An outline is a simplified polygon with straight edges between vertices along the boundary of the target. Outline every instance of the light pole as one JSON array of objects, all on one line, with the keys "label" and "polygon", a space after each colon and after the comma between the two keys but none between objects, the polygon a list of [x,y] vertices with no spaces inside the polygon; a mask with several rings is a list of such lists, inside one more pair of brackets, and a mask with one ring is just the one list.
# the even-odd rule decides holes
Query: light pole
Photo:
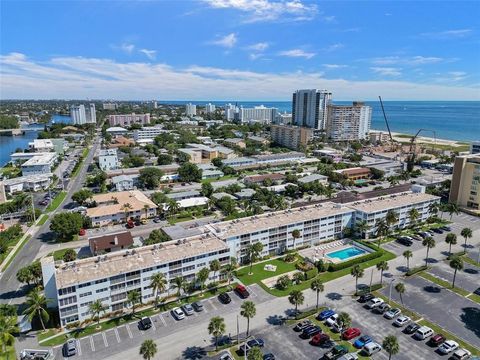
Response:
[{"label": "light pole", "polygon": [[392,289],[393,284],[396,279],[392,279],[390,283],[389,294],[388,304],[390,305],[390,304]]}]

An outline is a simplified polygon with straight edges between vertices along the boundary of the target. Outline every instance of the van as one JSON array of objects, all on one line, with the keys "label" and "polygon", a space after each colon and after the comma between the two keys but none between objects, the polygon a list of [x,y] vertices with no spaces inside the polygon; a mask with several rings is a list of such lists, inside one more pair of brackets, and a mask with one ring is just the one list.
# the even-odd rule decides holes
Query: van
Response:
[{"label": "van", "polygon": [[456,360],[465,360],[470,359],[471,355],[471,354],[468,350],[464,349],[459,349],[455,351],[451,357],[451,359]]},{"label": "van", "polygon": [[363,353],[367,355],[368,356],[370,356],[376,353],[381,351],[382,347],[378,344],[374,342],[370,342],[363,347]]},{"label": "van", "polygon": [[430,328],[426,326],[421,326],[417,331],[414,336],[415,338],[420,340],[424,340],[433,335],[433,330]]}]

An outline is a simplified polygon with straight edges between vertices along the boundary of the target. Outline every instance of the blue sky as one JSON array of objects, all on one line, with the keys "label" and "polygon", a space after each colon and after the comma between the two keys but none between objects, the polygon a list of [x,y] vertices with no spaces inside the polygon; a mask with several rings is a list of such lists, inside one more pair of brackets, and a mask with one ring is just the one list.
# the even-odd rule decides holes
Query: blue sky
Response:
[{"label": "blue sky", "polygon": [[1,5],[1,98],[96,98],[182,100],[289,100],[293,90],[300,88],[328,88],[338,100],[369,100],[381,95],[390,100],[480,100],[480,48],[479,31],[480,1],[316,1],[284,0],[110,1],[25,1],[2,0]]}]

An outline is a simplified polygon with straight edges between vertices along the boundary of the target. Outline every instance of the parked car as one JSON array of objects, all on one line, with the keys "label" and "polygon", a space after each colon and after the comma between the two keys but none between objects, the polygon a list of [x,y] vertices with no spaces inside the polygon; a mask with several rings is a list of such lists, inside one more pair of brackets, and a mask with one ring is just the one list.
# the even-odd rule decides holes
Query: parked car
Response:
[{"label": "parked car", "polygon": [[363,347],[362,352],[368,356],[370,356],[376,353],[381,351],[382,349],[381,345],[375,342],[370,342]]},{"label": "parked car", "polygon": [[292,329],[297,332],[303,331],[306,327],[313,325],[311,321],[307,319],[308,320],[304,320],[296,324],[294,328]]},{"label": "parked car", "polygon": [[438,234],[442,234],[444,231],[439,228],[434,228],[430,230],[433,231],[433,232]]},{"label": "parked car", "polygon": [[184,313],[188,316],[193,315],[194,311],[193,307],[189,304],[186,304],[182,306],[182,309]]},{"label": "parked car", "polygon": [[433,335],[433,330],[430,328],[426,326],[421,326],[415,333],[414,337],[419,340],[424,340],[428,338]]},{"label": "parked car", "polygon": [[263,360],[274,360],[276,359],[273,353],[268,353],[263,355]]},{"label": "parked car", "polygon": [[70,339],[64,344],[63,349],[63,355],[67,357],[76,355],[77,351],[77,344],[75,339]]},{"label": "parked car", "polygon": [[142,218],[141,217],[140,222],[142,225],[146,225],[148,222],[149,221],[145,218]]},{"label": "parked car", "polygon": [[374,298],[367,302],[366,307],[369,309],[373,309],[379,306],[384,303],[384,300],[380,298]]},{"label": "parked car", "polygon": [[364,303],[374,298],[374,295],[370,293],[365,294],[361,295],[357,301],[361,303]]},{"label": "parked car", "polygon": [[446,340],[446,341],[442,343],[438,349],[439,352],[443,354],[448,354],[458,349],[459,345],[458,343],[452,340]]},{"label": "parked car", "polygon": [[420,235],[416,234],[415,234],[411,236],[412,239],[418,241],[422,241],[423,239]]},{"label": "parked car", "polygon": [[256,339],[252,339],[248,341],[247,340],[247,344],[250,348],[255,347],[264,347],[264,343],[263,339],[258,338]]},{"label": "parked car", "polygon": [[337,314],[335,314],[333,315],[325,321],[325,325],[329,326],[329,327],[333,326],[336,322],[336,319],[337,321],[339,315]]},{"label": "parked car", "polygon": [[431,235],[427,232],[419,232],[418,234],[423,238],[429,237]]},{"label": "parked car", "polygon": [[321,321],[325,320],[330,317],[337,313],[335,311],[330,309],[325,309],[327,310],[324,310],[317,315],[316,319]]},{"label": "parked car", "polygon": [[432,346],[436,346],[434,347],[441,345],[446,339],[444,335],[442,334],[435,334],[430,338],[429,343]]},{"label": "parked car", "polygon": [[310,343],[311,345],[320,346],[325,344],[329,342],[330,341],[330,337],[326,334],[322,333],[317,333],[319,334],[314,335],[311,340]]},{"label": "parked car", "polygon": [[37,204],[44,206],[48,205],[48,200],[42,200]]},{"label": "parked car", "polygon": [[392,324],[398,327],[402,327],[410,322],[411,320],[408,316],[402,315],[403,316],[399,316]]},{"label": "parked car", "polygon": [[421,326],[416,323],[411,323],[404,329],[404,333],[407,334],[412,334],[416,333],[416,332],[420,327]]},{"label": "parked car", "polygon": [[224,354],[222,354],[219,359],[220,360],[234,360],[232,356],[230,354],[226,353]]},{"label": "parked car", "polygon": [[451,227],[446,225],[442,226],[439,228],[445,231],[449,231],[447,232],[451,231]]},{"label": "parked car", "polygon": [[161,221],[162,220],[158,217],[155,217],[153,220],[154,223],[160,223]]},{"label": "parked car", "polygon": [[249,293],[245,286],[238,284],[235,288],[235,292],[243,299],[248,298],[250,294]]},{"label": "parked car", "polygon": [[223,293],[219,295],[218,298],[223,304],[227,304],[231,302],[231,299],[229,295],[227,294],[229,293]]},{"label": "parked car", "polygon": [[465,349],[462,348],[457,350],[452,354],[451,359],[456,360],[465,360],[470,359],[471,355],[471,352]]},{"label": "parked car", "polygon": [[331,330],[336,333],[340,333],[344,331],[343,327],[338,324],[338,322],[336,322],[332,325]]},{"label": "parked car", "polygon": [[473,293],[480,296],[480,287],[476,289]]},{"label": "parked car", "polygon": [[345,340],[350,340],[361,335],[361,330],[357,328],[347,328],[342,334],[342,338]]},{"label": "parked car", "polygon": [[363,348],[365,345],[373,341],[371,337],[368,335],[363,335],[357,339],[354,343],[353,346],[359,349]]},{"label": "parked car", "polygon": [[377,307],[372,310],[376,313],[382,314],[391,309],[391,306],[387,303],[384,302]]},{"label": "parked car", "polygon": [[396,242],[397,242],[403,245],[407,246],[411,246],[413,243],[413,241],[406,237],[401,237],[397,238]]},{"label": "parked car", "polygon": [[148,317],[143,317],[139,322],[139,328],[143,330],[147,330],[151,328],[152,326],[152,322],[150,318]]},{"label": "parked car", "polygon": [[328,352],[323,356],[323,359],[328,360],[336,360],[340,358],[342,356],[348,353],[348,349],[346,346],[340,345],[336,345]]},{"label": "parked car", "polygon": [[355,353],[348,353],[344,355],[339,358],[338,360],[358,360],[358,355]]},{"label": "parked car", "polygon": [[126,227],[130,229],[135,227],[135,225],[133,221],[132,220],[128,220],[126,224]]},{"label": "parked car", "polygon": [[303,330],[301,335],[300,336],[305,339],[308,339],[317,334],[321,333],[321,328],[318,326],[310,326],[312,327],[308,327]]},{"label": "parked car", "polygon": [[401,310],[397,308],[392,308],[384,314],[384,316],[386,319],[390,319],[390,320],[401,314]]},{"label": "parked car", "polygon": [[86,230],[82,228],[79,230],[79,235],[82,236],[86,235]]},{"label": "parked car", "polygon": [[183,311],[178,307],[177,307],[172,310],[172,314],[177,320],[181,320],[185,318],[185,315]]},{"label": "parked car", "polygon": [[203,311],[203,305],[202,303],[197,301],[197,302],[192,303],[192,307],[193,307],[195,311],[199,312]]}]

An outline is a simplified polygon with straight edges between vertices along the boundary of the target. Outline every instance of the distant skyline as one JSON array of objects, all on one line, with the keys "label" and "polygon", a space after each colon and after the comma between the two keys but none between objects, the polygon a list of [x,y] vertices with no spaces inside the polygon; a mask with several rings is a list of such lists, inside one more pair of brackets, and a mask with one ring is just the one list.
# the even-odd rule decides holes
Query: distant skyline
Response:
[{"label": "distant skyline", "polygon": [[293,90],[305,88],[329,89],[335,100],[376,100],[379,94],[386,100],[480,100],[480,46],[478,22],[480,1],[332,1],[266,0],[130,1],[27,1],[2,0],[1,5],[0,52],[0,98],[59,99],[175,100],[208,101],[290,101]]}]

